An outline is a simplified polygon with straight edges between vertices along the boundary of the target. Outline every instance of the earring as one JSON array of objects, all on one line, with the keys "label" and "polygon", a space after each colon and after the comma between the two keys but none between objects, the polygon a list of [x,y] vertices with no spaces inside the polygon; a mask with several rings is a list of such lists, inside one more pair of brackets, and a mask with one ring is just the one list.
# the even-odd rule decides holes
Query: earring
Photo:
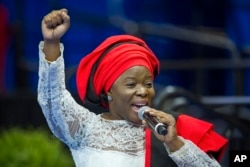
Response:
[{"label": "earring", "polygon": [[113,100],[112,96],[108,95],[108,97],[107,95],[108,101],[112,101]]}]

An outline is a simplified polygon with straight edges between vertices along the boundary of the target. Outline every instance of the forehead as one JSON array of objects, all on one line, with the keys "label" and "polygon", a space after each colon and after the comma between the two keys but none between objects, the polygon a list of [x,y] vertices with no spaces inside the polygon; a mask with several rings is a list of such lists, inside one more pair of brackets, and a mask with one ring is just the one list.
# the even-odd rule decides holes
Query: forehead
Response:
[{"label": "forehead", "polygon": [[151,77],[152,79],[152,75],[151,73],[146,67],[142,66],[136,66],[132,67],[126,70],[126,71],[122,73],[120,77],[117,78],[119,79],[134,78],[134,77],[138,78],[143,77],[148,77],[146,78]]}]

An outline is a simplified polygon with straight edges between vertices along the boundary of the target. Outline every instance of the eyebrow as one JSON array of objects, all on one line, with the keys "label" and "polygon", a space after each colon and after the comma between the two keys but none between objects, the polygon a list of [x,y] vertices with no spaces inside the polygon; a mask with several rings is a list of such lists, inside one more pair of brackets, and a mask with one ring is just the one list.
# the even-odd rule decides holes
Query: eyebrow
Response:
[{"label": "eyebrow", "polygon": [[133,79],[137,77],[127,76],[123,79]]},{"label": "eyebrow", "polygon": [[[128,76],[124,78],[125,80],[130,79],[136,79],[137,77]],[[148,79],[153,79],[152,75],[149,75],[144,78]]]}]

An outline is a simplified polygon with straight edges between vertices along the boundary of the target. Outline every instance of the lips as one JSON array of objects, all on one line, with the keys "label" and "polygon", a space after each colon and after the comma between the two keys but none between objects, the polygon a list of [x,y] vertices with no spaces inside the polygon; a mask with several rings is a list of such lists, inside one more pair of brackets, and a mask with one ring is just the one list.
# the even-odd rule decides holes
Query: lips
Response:
[{"label": "lips", "polygon": [[147,106],[147,103],[145,102],[142,102],[138,103],[134,103],[130,106],[132,106],[132,110],[136,112],[138,112],[139,109],[144,106]]}]

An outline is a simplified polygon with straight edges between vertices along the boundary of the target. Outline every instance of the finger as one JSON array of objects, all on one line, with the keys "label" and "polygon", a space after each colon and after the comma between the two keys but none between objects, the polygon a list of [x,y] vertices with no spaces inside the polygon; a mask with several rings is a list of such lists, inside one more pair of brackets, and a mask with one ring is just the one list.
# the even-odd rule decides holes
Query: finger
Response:
[{"label": "finger", "polygon": [[55,13],[55,19],[57,19],[57,25],[62,24],[64,22],[68,22],[69,21],[68,10],[64,8],[63,9],[56,11],[55,11],[54,15]]},{"label": "finger", "polygon": [[173,117],[169,116],[164,116],[166,117],[157,117],[158,120],[163,123],[169,126],[173,126],[174,128],[175,124],[175,119]]},{"label": "finger", "polygon": [[152,109],[154,110],[148,113],[150,114],[150,115],[155,117],[161,122],[166,124],[170,126],[173,125],[175,125],[175,118],[170,114],[168,114],[164,112]]},{"label": "finger", "polygon": [[48,14],[48,15],[44,17],[44,23],[45,23],[47,28],[54,28],[55,26],[55,18],[54,14],[50,13],[52,14]]},{"label": "finger", "polygon": [[67,14],[68,12],[68,10],[64,8],[60,10],[62,12]]},{"label": "finger", "polygon": [[44,23],[46,24],[47,28],[54,28],[58,25],[62,24],[63,22],[62,13],[61,15],[60,11],[52,11],[52,12],[45,16],[44,19]]},{"label": "finger", "polygon": [[50,26],[51,18],[50,19],[49,15],[45,15],[47,16],[44,16],[43,21],[48,28]]},{"label": "finger", "polygon": [[60,12],[58,10],[57,12],[53,12],[51,15],[51,21],[52,19],[51,25],[53,28],[57,26],[58,25],[62,24],[63,22],[62,16]]},{"label": "finger", "polygon": [[160,117],[171,116],[172,118],[172,115],[165,112],[153,109],[152,110],[150,113],[150,115]]},{"label": "finger", "polygon": [[64,23],[69,23],[70,21],[70,16],[66,13],[68,13],[66,9],[61,11],[61,16],[63,20]]}]

